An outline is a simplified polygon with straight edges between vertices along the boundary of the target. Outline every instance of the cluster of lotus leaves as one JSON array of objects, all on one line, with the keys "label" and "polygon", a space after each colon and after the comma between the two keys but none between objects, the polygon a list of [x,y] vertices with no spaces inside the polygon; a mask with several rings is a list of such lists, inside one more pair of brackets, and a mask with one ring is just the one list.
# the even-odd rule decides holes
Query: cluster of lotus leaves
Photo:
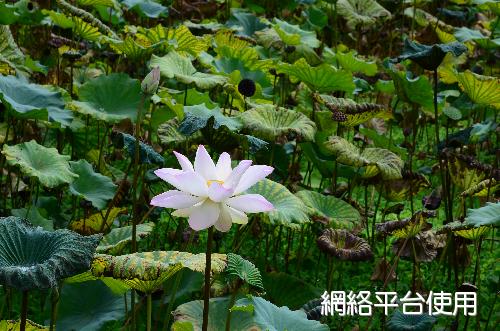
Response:
[{"label": "cluster of lotus leaves", "polygon": [[32,226],[27,220],[17,217],[0,218],[0,283],[20,290],[45,289],[57,286],[60,280],[88,270],[95,250],[101,238],[99,235],[88,236],[84,237],[72,231],[64,229],[48,232],[39,227]]}]

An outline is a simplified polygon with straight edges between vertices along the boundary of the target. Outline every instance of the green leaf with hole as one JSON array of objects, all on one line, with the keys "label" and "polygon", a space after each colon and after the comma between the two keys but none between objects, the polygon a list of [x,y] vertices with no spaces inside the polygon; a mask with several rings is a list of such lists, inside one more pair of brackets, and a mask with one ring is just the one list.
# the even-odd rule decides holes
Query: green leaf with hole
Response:
[{"label": "green leaf with hole", "polygon": [[114,197],[117,187],[110,178],[95,172],[92,167],[87,161],[82,159],[76,162],[70,160],[71,171],[79,176],[79,177],[72,182],[69,187],[72,194],[91,202],[93,206],[100,210],[104,209],[106,206],[108,201]]},{"label": "green leaf with hole", "polygon": [[73,182],[79,176],[71,171],[68,161],[70,156],[59,154],[56,148],[48,148],[38,144],[35,140],[12,146],[4,145],[2,153],[5,157],[8,163],[13,166],[19,166],[22,173],[30,177],[35,177],[43,186],[51,188],[59,185]]}]

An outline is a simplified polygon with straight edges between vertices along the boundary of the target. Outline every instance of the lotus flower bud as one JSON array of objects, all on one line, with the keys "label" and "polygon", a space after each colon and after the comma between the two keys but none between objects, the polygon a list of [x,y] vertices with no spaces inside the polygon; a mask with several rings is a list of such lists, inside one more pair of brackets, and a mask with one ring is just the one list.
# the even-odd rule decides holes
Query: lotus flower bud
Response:
[{"label": "lotus flower bud", "polygon": [[142,82],[141,87],[143,93],[145,94],[149,94],[151,95],[155,93],[159,85],[160,79],[160,67],[156,67],[152,69],[152,70],[144,79]]}]

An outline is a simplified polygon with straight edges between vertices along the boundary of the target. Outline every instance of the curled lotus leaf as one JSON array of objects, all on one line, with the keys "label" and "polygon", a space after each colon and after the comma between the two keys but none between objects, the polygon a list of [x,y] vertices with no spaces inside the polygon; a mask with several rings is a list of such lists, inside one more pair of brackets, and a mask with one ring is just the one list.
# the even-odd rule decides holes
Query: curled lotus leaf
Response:
[{"label": "curled lotus leaf", "polygon": [[473,157],[468,155],[459,154],[448,151],[444,151],[443,154],[447,161],[448,166],[447,168],[450,174],[451,179],[453,183],[464,190],[474,187],[487,178],[495,178],[496,180],[500,180],[500,169],[495,169],[489,165],[482,164]]},{"label": "curled lotus leaf", "polygon": [[[437,235],[430,231],[425,231],[415,235],[415,236],[408,240],[401,238],[394,242],[392,248],[396,255],[401,250],[400,254],[401,258],[413,260],[415,254],[416,261],[421,262],[430,262],[436,258],[437,254],[437,250],[442,248],[445,246],[446,238],[446,234]],[[407,241],[404,247],[401,246]]]},{"label": "curled lotus leaf", "polygon": [[398,59],[399,61],[409,59],[415,62],[423,68],[432,71],[437,69],[443,60],[447,53],[451,53],[455,56],[459,56],[463,53],[467,51],[467,47],[461,43],[457,42],[443,44],[425,45],[406,39],[404,45],[403,53]]},{"label": "curled lotus leaf", "polygon": [[[15,331],[20,330],[20,325],[21,321],[19,320],[3,320],[1,321],[0,322],[0,330],[7,331]],[[49,330],[49,328],[42,325],[36,323],[30,320],[26,320],[26,331]]]},{"label": "curled lotus leaf", "polygon": [[435,211],[418,211],[413,215],[409,218],[403,220],[391,221],[376,224],[376,230],[381,233],[385,235],[391,234],[397,237],[404,238],[415,236],[417,234],[421,231],[425,231],[433,227],[431,224],[426,222],[427,219],[436,215]]},{"label": "curled lotus leaf", "polygon": [[411,198],[412,195],[416,195],[422,190],[431,186],[431,184],[427,178],[421,174],[403,171],[402,178],[398,179],[383,181],[380,194],[381,193],[384,198],[390,201],[404,201]]},{"label": "curled lotus leaf", "polygon": [[59,154],[56,148],[48,148],[39,144],[34,140],[12,146],[4,145],[2,153],[10,165],[19,166],[23,173],[31,177],[36,177],[43,186],[51,188],[63,184],[70,183],[79,176],[72,172],[68,163],[70,156]]},{"label": "curled lotus leaf", "polygon": [[361,261],[370,260],[373,258],[373,254],[370,245],[363,239],[354,235],[346,230],[342,229],[333,229],[329,228],[324,230],[322,234],[317,239],[317,244],[320,250],[332,256],[339,258],[340,260],[355,261]]},{"label": "curled lotus leaf", "polygon": [[401,330],[410,331],[428,331],[432,330],[433,326],[437,320],[435,317],[425,314],[417,315],[413,315],[403,314],[400,310],[396,310],[391,317],[391,318],[387,323],[387,327],[389,331],[403,331]]},{"label": "curled lotus leaf", "polygon": [[485,180],[484,180],[460,193],[460,197],[473,196],[483,197],[492,196],[498,196],[500,192],[500,182],[494,178],[490,178]]},{"label": "curled lotus leaf", "polygon": [[20,290],[43,289],[56,287],[61,279],[75,275],[88,269],[101,236],[97,235],[84,237],[74,232],[64,229],[48,232],[39,227],[33,227],[27,220],[16,217],[0,218],[0,283]]},{"label": "curled lotus leaf", "polygon": [[336,156],[339,163],[356,167],[365,167],[365,172],[362,177],[368,178],[380,174],[383,180],[398,179],[402,177],[401,170],[404,164],[400,157],[386,149],[378,148],[366,148],[360,152],[358,148],[345,139],[337,136],[331,136],[325,144],[326,148],[333,152]]}]

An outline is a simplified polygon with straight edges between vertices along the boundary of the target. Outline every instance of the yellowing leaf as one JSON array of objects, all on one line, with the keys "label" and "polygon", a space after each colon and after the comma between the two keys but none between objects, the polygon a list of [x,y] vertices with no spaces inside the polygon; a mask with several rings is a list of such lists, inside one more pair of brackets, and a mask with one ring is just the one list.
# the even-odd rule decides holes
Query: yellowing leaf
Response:
[{"label": "yellowing leaf", "polygon": [[101,212],[96,213],[91,215],[87,218],[83,218],[73,222],[70,224],[70,228],[74,231],[85,235],[99,233],[101,233],[110,228],[113,221],[118,215],[127,211],[127,208],[123,208],[113,207],[109,213],[108,217],[106,220],[106,224],[104,224],[104,218],[106,215],[108,210],[104,210]]},{"label": "yellowing leaf", "polygon": [[460,87],[469,97],[474,102],[481,105],[490,105],[500,110],[500,78],[476,74],[468,70],[458,74],[457,78]]}]

